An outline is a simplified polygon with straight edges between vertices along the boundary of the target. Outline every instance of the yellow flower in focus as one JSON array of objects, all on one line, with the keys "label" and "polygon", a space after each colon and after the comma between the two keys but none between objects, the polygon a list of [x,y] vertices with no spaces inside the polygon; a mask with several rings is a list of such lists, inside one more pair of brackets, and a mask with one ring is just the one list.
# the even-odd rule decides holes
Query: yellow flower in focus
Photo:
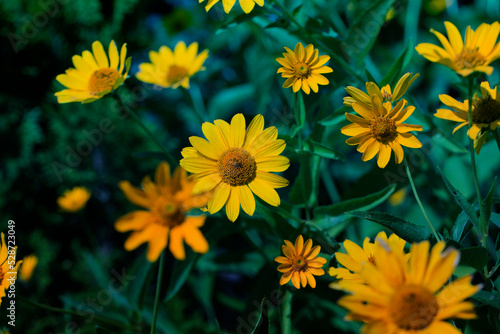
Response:
[{"label": "yellow flower in focus", "polygon": [[335,277],[341,281],[337,282],[333,282],[329,286],[334,289],[342,289],[342,284],[347,283],[358,283],[362,284],[367,283],[365,279],[361,277],[360,273],[365,263],[370,262],[376,266],[376,249],[375,244],[381,240],[390,246],[393,252],[398,255],[399,260],[405,261],[404,248],[406,244],[406,241],[393,234],[388,238],[385,232],[379,232],[376,237],[374,242],[372,244],[367,236],[364,240],[362,248],[351,240],[346,239],[343,244],[347,254],[336,252],[335,257],[338,263],[342,265],[344,268],[339,267],[339,268],[330,267],[328,270],[328,274]]},{"label": "yellow flower in focus", "polygon": [[401,205],[404,201],[406,197],[407,193],[407,189],[405,188],[403,188],[395,192],[388,198],[388,202],[390,205],[395,207]]},{"label": "yellow flower in focus", "polygon": [[411,246],[409,262],[405,263],[399,260],[396,253],[387,245],[383,242],[375,243],[375,250],[377,254],[376,265],[366,261],[359,275],[365,280],[367,284],[343,284],[342,289],[352,293],[339,299],[338,304],[349,311],[347,319],[365,322],[361,331],[366,334],[394,333],[405,334],[427,333],[425,334],[460,333],[458,329],[444,320],[451,318],[471,319],[475,318],[474,304],[463,301],[477,292],[482,287],[471,285],[471,276],[464,276],[445,286],[459,262],[460,253],[452,248],[445,249],[445,242],[439,242],[431,249],[428,240]]},{"label": "yellow flower in focus", "polygon": [[307,94],[309,94],[311,89],[316,93],[318,92],[318,85],[328,85],[330,81],[321,74],[333,72],[332,68],[323,65],[330,60],[330,56],[318,56],[318,49],[315,49],[311,43],[305,49],[301,43],[297,43],[294,51],[286,47],[285,48],[287,52],[283,54],[284,58],[279,58],[275,59],[284,67],[279,68],[277,73],[282,73],[282,77],[287,78],[283,86],[285,88],[291,87],[295,93],[301,89]]},{"label": "yellow flower in focus", "polygon": [[279,256],[275,258],[276,262],[280,263],[277,270],[283,274],[280,280],[280,286],[288,283],[291,279],[294,286],[299,290],[301,286],[305,288],[308,283],[312,288],[316,288],[316,281],[313,275],[320,276],[325,274],[324,270],[320,268],[328,261],[325,258],[317,256],[322,248],[319,245],[312,247],[312,240],[308,239],[305,243],[301,234],[296,238],[295,245],[288,240],[284,240],[285,244],[281,247],[285,256]]},{"label": "yellow flower in focus", "polygon": [[[481,97],[475,94],[472,101],[472,126],[467,132],[468,136],[474,141],[474,147],[478,155],[485,141],[489,130],[495,131],[500,124],[500,94],[497,95],[497,87],[491,89],[489,83],[485,81],[480,84],[481,90]],[[454,110],[444,109],[437,109],[435,117],[452,121],[461,123],[453,130],[453,134],[459,129],[468,125],[469,107],[469,102],[467,99],[462,103],[445,94],[441,94],[439,97],[442,103],[452,108]]]},{"label": "yellow flower in focus", "polygon": [[416,107],[410,106],[405,107],[407,103],[403,98],[393,109],[390,102],[382,103],[378,95],[372,95],[371,99],[373,107],[368,107],[364,104],[355,101],[352,106],[355,111],[363,117],[359,117],[346,112],[345,117],[353,123],[342,128],[341,131],[344,135],[353,136],[345,142],[350,145],[358,145],[357,151],[363,153],[362,160],[367,161],[378,155],[377,163],[380,168],[384,168],[390,159],[392,149],[395,155],[395,160],[398,164],[402,162],[404,156],[404,152],[401,145],[412,148],[420,148],[423,144],[409,131],[422,131],[422,126],[418,125],[402,124],[413,112]]},{"label": "yellow flower in focus", "polygon": [[1,299],[6,295],[6,291],[10,286],[17,278],[17,274],[19,267],[23,261],[19,261],[16,263],[15,261],[17,253],[17,246],[9,248],[5,240],[5,235],[2,231],[1,235],[0,256],[0,306],[1,304]]},{"label": "yellow flower in focus", "polygon": [[445,22],[448,39],[440,33],[431,28],[431,32],[435,34],[443,46],[443,48],[430,43],[422,43],[416,46],[416,51],[430,61],[439,63],[448,67],[461,76],[465,77],[475,72],[483,72],[490,76],[494,69],[489,64],[500,57],[500,43],[496,43],[500,30],[500,23],[496,22],[489,24],[484,23],[479,26],[475,32],[469,25],[467,28],[464,41],[456,26],[450,22]]},{"label": "yellow flower in focus", "polygon": [[[247,14],[251,12],[256,4],[260,6],[264,6],[264,0],[239,0],[240,5],[244,12]],[[223,0],[223,5],[225,13],[229,13],[234,5],[236,1],[237,0]],[[207,4],[206,4],[205,8],[207,12],[217,3],[220,1],[218,0],[208,0]],[[200,3],[204,2],[204,0],[199,0],[199,4]]]},{"label": "yellow flower in focus", "polygon": [[166,46],[162,46],[158,52],[154,51],[150,51],[149,56],[152,63],[141,63],[139,66],[139,71],[135,76],[140,80],[144,82],[157,85],[162,87],[175,89],[181,86],[187,89],[189,88],[189,78],[198,72],[204,70],[203,63],[210,56],[207,49],[198,54],[198,43],[194,42],[187,47],[183,41],[179,41],[173,51]]},{"label": "yellow flower in focus", "polygon": [[212,214],[218,212],[225,204],[227,217],[233,222],[237,219],[241,207],[248,215],[252,216],[255,210],[255,201],[254,194],[271,205],[280,206],[280,198],[275,189],[287,186],[289,182],[282,177],[271,173],[285,171],[289,166],[289,159],[279,155],[286,147],[285,140],[277,139],[278,131],[274,126],[264,130],[264,118],[260,115],[255,116],[245,131],[245,117],[241,114],[237,114],[232,119],[230,124],[222,120],[215,120],[214,124],[207,122],[203,123],[202,130],[207,140],[194,136],[188,138],[193,147],[184,148],[181,153],[184,158],[180,161],[180,165],[190,173],[194,173],[193,178],[197,181],[193,192],[197,193],[214,190],[214,194],[208,203],[208,211]]},{"label": "yellow flower in focus", "polygon": [[[131,58],[126,59],[126,55],[127,51],[126,44],[123,44],[119,55],[115,41],[111,41],[109,47],[109,59],[100,41],[95,41],[92,45],[92,49],[93,53],[87,50],[82,53],[82,56],[76,55],[72,57],[74,68],[67,69],[65,73],[57,76],[55,79],[68,88],[59,92],[55,93],[58,103],[63,103],[76,102],[89,103],[101,98],[119,87],[126,79],[129,71]],[[126,65],[125,74],[123,71]]]},{"label": "yellow flower in focus", "polygon": [[187,215],[189,210],[205,206],[208,200],[208,194],[204,193],[197,195],[193,195],[194,182],[186,177],[186,172],[179,166],[171,177],[170,172],[170,167],[165,161],[157,166],[154,183],[147,175],[142,182],[143,190],[133,186],[127,181],[121,181],[119,186],[129,201],[146,209],[134,211],[119,218],[115,223],[115,229],[120,232],[134,231],[126,241],[124,246],[127,251],[132,251],[143,243],[148,242],[147,260],[154,263],[169,243],[169,249],[176,259],[185,260],[184,240],[196,253],[207,253],[209,245],[199,229],[205,223],[205,216],[195,216]]},{"label": "yellow flower in focus", "polygon": [[22,266],[21,267],[19,271],[19,275],[21,280],[27,282],[31,279],[34,270],[37,265],[38,261],[38,258],[33,254],[28,256],[24,257]]},{"label": "yellow flower in focus", "polygon": [[377,84],[373,82],[367,82],[366,85],[367,93],[355,87],[351,86],[346,87],[345,89],[350,96],[343,98],[344,102],[344,105],[351,107],[354,102],[358,102],[372,108],[371,97],[373,95],[377,95],[382,102],[391,102],[391,104],[401,99],[413,82],[420,76],[419,73],[415,74],[412,78],[413,73],[407,73],[402,76],[394,88],[394,93],[392,93],[390,85],[386,85],[380,89]]},{"label": "yellow flower in focus", "polygon": [[71,190],[67,190],[56,200],[61,210],[68,212],[76,212],[80,210],[85,206],[91,195],[91,192],[84,187],[75,187]]}]

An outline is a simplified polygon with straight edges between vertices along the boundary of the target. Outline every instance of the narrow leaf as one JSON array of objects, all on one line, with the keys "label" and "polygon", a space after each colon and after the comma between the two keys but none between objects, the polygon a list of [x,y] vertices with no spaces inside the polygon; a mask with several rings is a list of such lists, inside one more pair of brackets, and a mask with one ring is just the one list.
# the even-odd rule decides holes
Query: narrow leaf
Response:
[{"label": "narrow leaf", "polygon": [[392,84],[391,87],[395,84],[401,74],[402,70],[408,65],[411,60],[412,56],[414,52],[414,42],[410,39],[407,43],[404,49],[400,54],[389,71],[381,81],[379,85],[384,86],[387,84]]},{"label": "narrow leaf", "polygon": [[194,264],[198,259],[200,255],[197,253],[191,252],[187,252],[185,260],[181,261],[176,261],[172,273],[170,282],[165,299],[165,302],[168,301],[175,296],[175,295],[180,289],[184,284],[189,275],[190,272]]}]

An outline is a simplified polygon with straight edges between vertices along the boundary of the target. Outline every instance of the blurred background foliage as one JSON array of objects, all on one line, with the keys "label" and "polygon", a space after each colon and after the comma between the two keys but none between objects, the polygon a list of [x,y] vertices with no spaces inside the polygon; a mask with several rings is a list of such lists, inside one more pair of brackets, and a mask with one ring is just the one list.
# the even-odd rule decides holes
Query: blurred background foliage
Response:
[{"label": "blurred background foliage", "polygon": [[[144,175],[152,175],[162,155],[133,120],[120,113],[109,97],[87,105],[72,103],[58,106],[53,93],[63,88],[54,78],[72,65],[70,57],[90,48],[93,41],[126,43],[132,60],[131,76],[118,91],[140,115],[144,122],[177,159],[191,135],[201,135],[201,122],[229,118],[241,111],[249,121],[256,114],[264,114],[267,126],[275,125],[283,138],[289,139],[295,121],[291,102],[292,91],[281,87],[284,81],[276,72],[280,65],[274,60],[298,42],[314,44],[324,54],[332,55],[330,84],[305,97],[307,115],[302,134],[336,151],[320,156],[297,150],[291,139],[284,154],[292,159],[292,165],[284,174],[292,183],[280,192],[284,210],[304,220],[309,212],[311,221],[299,230],[322,245],[323,255],[329,257],[346,237],[358,242],[382,229],[377,224],[343,214],[311,214],[314,208],[364,196],[364,206],[348,206],[351,210],[374,208],[425,227],[425,222],[411,195],[404,168],[391,161],[386,169],[379,169],[374,161],[363,163],[354,147],[347,146],[339,128],[346,125],[342,100],[347,85],[363,88],[365,81],[394,82],[405,72],[421,73],[406,95],[417,110],[408,123],[423,125],[425,131],[417,135],[425,147],[407,153],[424,206],[437,229],[451,228],[461,211],[447,190],[437,169],[438,165],[451,183],[473,202],[474,194],[464,128],[452,137],[452,123],[431,116],[441,105],[437,95],[447,93],[457,98],[462,90],[458,76],[446,67],[426,61],[413,50],[418,42],[438,43],[430,28],[444,33],[444,20],[452,21],[463,33],[465,27],[494,22],[500,15],[497,0],[463,1],[419,0],[281,1],[302,27],[298,28],[269,0],[246,16],[237,5],[227,16],[219,2],[208,14],[197,0],[114,0],[11,0],[0,2],[0,18],[2,73],[0,96],[0,220],[4,232],[9,218],[15,220],[19,259],[34,252],[40,260],[30,283],[16,282],[16,294],[42,303],[81,311],[80,317],[51,312],[18,301],[15,333],[83,333],[134,332],[92,317],[102,315],[129,326],[142,323],[141,332],[149,332],[155,287],[155,266],[145,262],[144,247],[130,253],[122,249],[126,235],[114,231],[113,222],[134,208],[116,187],[120,180],[128,180],[137,186]],[[190,252],[185,262],[177,262],[169,255],[158,327],[164,333],[252,332],[259,319],[262,299],[267,297],[271,332],[280,333],[280,311],[271,295],[282,294],[274,257],[280,255],[283,239],[296,240],[298,224],[261,203],[254,218],[243,215],[233,225],[220,213],[209,217],[203,230],[211,249],[203,257]],[[133,76],[141,62],[149,61],[148,52],[164,45],[173,48],[178,41],[195,42],[210,52],[205,71],[195,75],[189,95],[180,90],[158,89],[140,82]],[[360,324],[344,322],[345,311],[334,303],[341,294],[326,287],[332,279],[326,275],[318,279],[318,287],[294,292],[292,314],[294,331],[306,333],[312,328],[317,332],[357,333]],[[499,171],[500,155],[491,139],[477,158],[481,190],[485,195]],[[89,188],[93,194],[85,209],[75,215],[59,211],[55,199],[76,184]],[[109,282],[124,270],[134,278],[119,293],[109,293]],[[494,332],[488,321],[470,321],[467,332]],[[491,237],[495,240],[500,222],[498,206],[492,215]],[[397,189],[407,193],[396,206],[384,201]],[[498,63],[490,80],[492,87],[500,81]],[[84,142],[91,142],[89,154],[78,154]],[[488,317],[487,308],[477,309],[481,319]],[[469,266],[462,266],[463,273],[475,271]],[[102,120],[112,124],[102,131]],[[492,244],[492,264],[497,257]],[[259,331],[268,330],[266,322]],[[2,301],[2,315],[7,303]],[[456,322],[464,330],[465,323]]]}]

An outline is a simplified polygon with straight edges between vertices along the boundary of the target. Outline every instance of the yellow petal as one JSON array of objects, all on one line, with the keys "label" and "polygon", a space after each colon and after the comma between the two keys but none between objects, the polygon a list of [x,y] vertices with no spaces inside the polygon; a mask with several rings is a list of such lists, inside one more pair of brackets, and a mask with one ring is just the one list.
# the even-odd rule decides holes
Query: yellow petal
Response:
[{"label": "yellow petal", "polygon": [[266,182],[258,178],[257,178],[248,185],[252,191],[252,192],[263,200],[271,205],[276,206],[280,206],[280,198],[277,192]]},{"label": "yellow petal", "polygon": [[217,212],[223,207],[227,200],[229,196],[230,192],[230,186],[225,183],[221,182],[215,189],[213,196],[208,203],[208,209],[211,214]]},{"label": "yellow petal", "polygon": [[256,205],[254,196],[252,192],[247,185],[237,187],[238,191],[239,189],[239,197],[241,202],[241,206],[244,211],[249,215],[251,216],[254,214],[255,208]]},{"label": "yellow petal", "polygon": [[230,192],[229,197],[226,204],[226,213],[229,220],[233,222],[237,219],[239,215],[240,205],[239,192],[237,188],[238,187],[229,187],[231,188]]}]

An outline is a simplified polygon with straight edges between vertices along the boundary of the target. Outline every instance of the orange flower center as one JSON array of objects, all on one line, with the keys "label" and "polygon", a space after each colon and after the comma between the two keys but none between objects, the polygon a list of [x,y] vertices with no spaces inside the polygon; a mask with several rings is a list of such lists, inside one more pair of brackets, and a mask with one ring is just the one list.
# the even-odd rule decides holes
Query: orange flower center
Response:
[{"label": "orange flower center", "polygon": [[483,55],[478,52],[478,48],[472,49],[468,48],[464,48],[462,52],[458,54],[455,60],[456,66],[460,69],[466,68],[471,69],[481,65],[485,64],[486,60]]},{"label": "orange flower center", "polygon": [[186,77],[188,76],[188,71],[185,67],[176,65],[171,65],[168,72],[167,77],[167,82],[171,84],[175,84],[178,83]]},{"label": "orange flower center", "polygon": [[438,312],[439,308],[437,300],[433,293],[421,286],[413,285],[406,285],[408,286],[403,286],[395,292],[390,304],[390,314],[394,322],[400,329],[409,331],[416,330],[421,330],[427,328],[433,321]]},{"label": "orange flower center", "polygon": [[397,130],[396,125],[394,120],[384,115],[385,116],[380,116],[372,120],[370,125],[370,129],[373,136],[380,142],[385,143],[389,142],[393,140],[397,137]]},{"label": "orange flower center", "polygon": [[113,90],[114,84],[121,75],[115,69],[109,68],[101,68],[103,69],[96,70],[91,76],[88,84],[88,88],[92,96],[94,96],[108,90]]},{"label": "orange flower center", "polygon": [[376,261],[374,256],[372,255],[371,254],[368,258],[368,261],[374,265],[376,265]]},{"label": "orange flower center", "polygon": [[311,72],[310,66],[307,64],[303,62],[300,62],[295,65],[295,76],[299,78],[306,78],[310,76]]},{"label": "orange flower center", "polygon": [[475,104],[472,116],[473,119],[473,123],[479,124],[483,123],[488,124],[500,119],[500,103],[489,96],[486,98],[482,98]]},{"label": "orange flower center", "polygon": [[166,226],[171,228],[182,224],[185,219],[185,215],[183,210],[178,204],[163,197],[159,197],[155,202],[153,206],[152,211],[156,218],[154,222],[160,225]]},{"label": "orange flower center", "polygon": [[306,271],[307,269],[307,262],[305,258],[303,256],[299,255],[293,259],[292,262],[292,269],[296,271]]},{"label": "orange flower center", "polygon": [[245,150],[241,148],[231,148],[223,152],[218,161],[217,166],[219,174],[224,182],[232,186],[241,186],[249,182],[255,178],[256,170],[256,163],[254,158]]}]

